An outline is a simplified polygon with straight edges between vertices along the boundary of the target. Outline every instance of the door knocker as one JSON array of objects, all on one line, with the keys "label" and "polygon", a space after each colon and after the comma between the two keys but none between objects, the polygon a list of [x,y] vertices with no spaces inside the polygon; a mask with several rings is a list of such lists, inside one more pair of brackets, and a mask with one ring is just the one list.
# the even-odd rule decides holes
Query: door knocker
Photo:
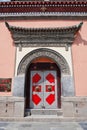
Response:
[{"label": "door knocker", "polygon": [[40,87],[38,86],[36,86],[35,89],[38,93],[40,91]]},{"label": "door knocker", "polygon": [[52,91],[52,88],[50,84],[48,87],[49,92],[50,91]]}]

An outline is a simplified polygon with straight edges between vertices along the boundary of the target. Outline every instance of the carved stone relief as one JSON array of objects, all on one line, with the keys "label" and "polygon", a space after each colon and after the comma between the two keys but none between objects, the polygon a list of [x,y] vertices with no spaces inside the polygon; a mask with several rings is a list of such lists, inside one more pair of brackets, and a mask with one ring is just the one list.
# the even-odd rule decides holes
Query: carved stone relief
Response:
[{"label": "carved stone relief", "polygon": [[17,75],[25,74],[27,68],[32,61],[33,60],[36,58],[46,56],[44,57],[48,57],[54,60],[55,63],[56,61],[56,63],[59,67],[61,71],[62,75],[63,74],[69,75],[70,73],[69,65],[68,64],[64,57],[57,52],[53,51],[54,50],[43,48],[39,48],[41,49],[37,49],[31,52],[24,56],[24,57],[21,61],[18,67]]}]

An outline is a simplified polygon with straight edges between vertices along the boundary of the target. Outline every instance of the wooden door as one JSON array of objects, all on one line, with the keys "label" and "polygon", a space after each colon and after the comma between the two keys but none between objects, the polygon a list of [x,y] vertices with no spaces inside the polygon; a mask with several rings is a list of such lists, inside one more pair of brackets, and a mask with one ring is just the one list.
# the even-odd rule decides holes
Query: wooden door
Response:
[{"label": "wooden door", "polygon": [[30,91],[30,108],[35,109],[48,109],[57,108],[57,95],[58,97],[57,92],[57,72],[54,70],[50,71],[52,70],[47,70],[49,71],[31,71]]}]

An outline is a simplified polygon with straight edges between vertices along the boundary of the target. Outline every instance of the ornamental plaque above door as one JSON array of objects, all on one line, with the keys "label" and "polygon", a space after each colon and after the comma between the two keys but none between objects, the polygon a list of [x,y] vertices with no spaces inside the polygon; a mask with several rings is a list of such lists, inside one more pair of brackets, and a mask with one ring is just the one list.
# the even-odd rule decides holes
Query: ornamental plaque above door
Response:
[{"label": "ornamental plaque above door", "polygon": [[57,108],[57,95],[58,97],[57,92],[57,73],[56,71],[52,71],[48,70],[50,71],[31,71],[31,75],[30,88],[31,89],[30,92],[30,108],[35,109],[44,109]]}]

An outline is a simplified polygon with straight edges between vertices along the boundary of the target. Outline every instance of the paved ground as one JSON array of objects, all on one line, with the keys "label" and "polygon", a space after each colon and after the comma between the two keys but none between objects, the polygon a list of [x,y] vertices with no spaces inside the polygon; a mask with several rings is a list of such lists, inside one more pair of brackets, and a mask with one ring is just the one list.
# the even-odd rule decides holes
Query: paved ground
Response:
[{"label": "paved ground", "polygon": [[0,122],[0,130],[87,130],[87,122],[77,122],[79,123],[75,122],[55,122],[57,123],[53,122],[46,122],[48,123],[42,122]]}]

